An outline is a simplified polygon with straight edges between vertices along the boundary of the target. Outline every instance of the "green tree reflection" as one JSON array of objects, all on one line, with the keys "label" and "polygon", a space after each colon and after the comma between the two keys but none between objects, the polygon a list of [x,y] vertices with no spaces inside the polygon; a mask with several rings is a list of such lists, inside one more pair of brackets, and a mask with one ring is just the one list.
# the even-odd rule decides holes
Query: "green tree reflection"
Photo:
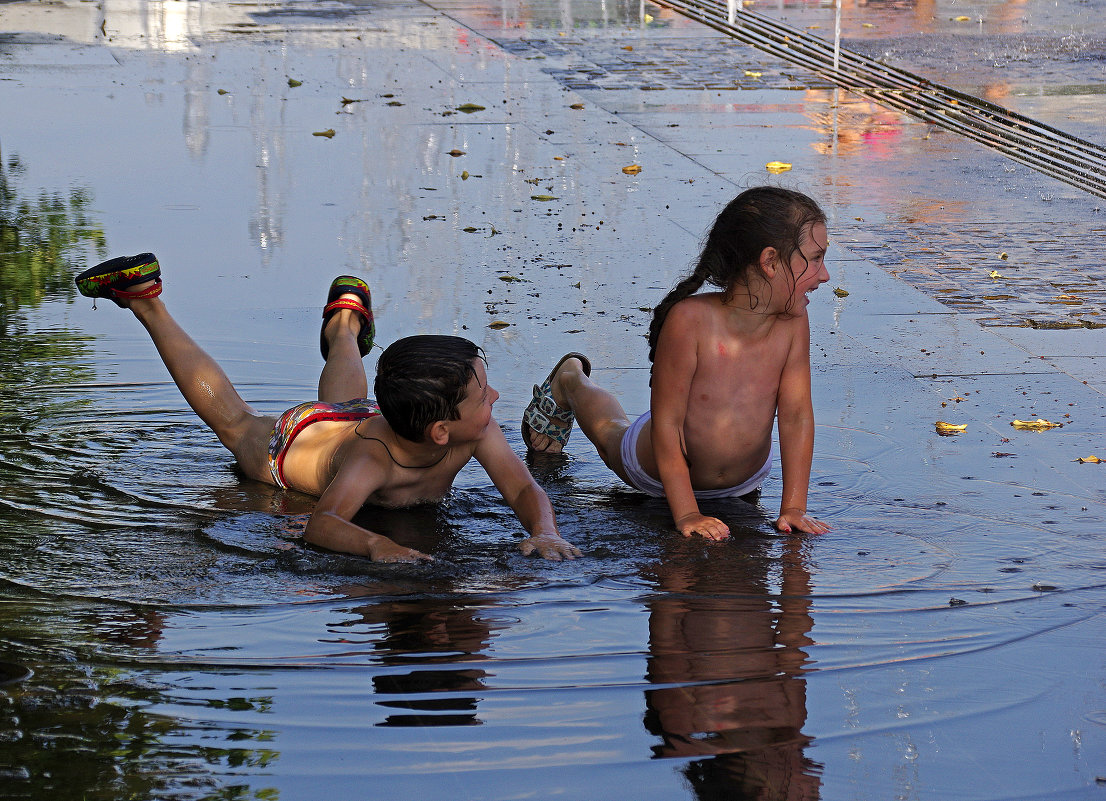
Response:
[{"label": "green tree reflection", "polygon": [[38,306],[45,297],[72,299],[76,293],[72,280],[75,266],[83,264],[89,254],[102,257],[107,253],[104,231],[90,222],[88,212],[92,195],[85,189],[75,188],[66,193],[40,191],[30,199],[19,184],[26,169],[17,155],[6,157],[0,151],[0,335],[7,337],[14,318],[22,308]]}]

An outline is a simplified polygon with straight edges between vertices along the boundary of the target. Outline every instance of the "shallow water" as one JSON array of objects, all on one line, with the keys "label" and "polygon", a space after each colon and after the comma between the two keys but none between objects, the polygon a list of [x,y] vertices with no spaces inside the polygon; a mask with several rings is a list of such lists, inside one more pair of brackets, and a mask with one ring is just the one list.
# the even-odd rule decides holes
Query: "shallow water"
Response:
[{"label": "shallow water", "polygon": [[[5,213],[24,207],[21,242],[3,255],[0,363],[0,661],[31,667],[33,677],[0,687],[0,766],[4,797],[113,798],[554,798],[1098,798],[1106,731],[1103,661],[1106,491],[1099,466],[1072,461],[1101,447],[1105,417],[1100,330],[1040,331],[995,324],[1045,313],[1056,262],[1044,259],[1058,215],[1091,270],[1100,248],[1096,201],[980,149],[856,102],[833,122],[830,89],[785,89],[784,70],[746,49],[739,55],[779,84],[714,96],[700,88],[569,90],[552,57],[597,61],[602,53],[671,53],[680,36],[718,72],[726,45],[683,22],[635,28],[636,6],[611,11],[601,24],[563,26],[565,7],[475,5],[449,11],[477,31],[419,4],[330,5],[108,4],[102,42],[94,8],[4,6],[3,21],[28,19],[0,52]],[[521,453],[516,421],[533,384],[562,352],[582,349],[634,414],[648,405],[643,339],[649,309],[691,258],[711,214],[780,151],[795,161],[794,182],[818,196],[833,216],[832,282],[851,294],[816,293],[811,305],[818,439],[810,506],[835,526],[822,537],[779,537],[767,522],[780,493],[777,472],[758,506],[717,504],[736,534],[725,544],[683,539],[671,531],[665,505],[620,488],[577,434],[567,458],[530,462],[584,560],[554,565],[518,555],[519,526],[478,467],[465,469],[447,503],[403,513],[365,511],[367,523],[437,557],[433,565],[385,566],[305,548],[298,538],[312,502],[240,479],[226,453],[185,406],[136,322],[113,305],[76,299],[69,276],[90,260],[152,248],[165,266],[169,306],[257,407],[274,413],[315,393],[319,307],[332,274],[354,270],[371,281],[382,342],[424,331],[464,333],[487,350],[500,423]],[[994,299],[977,317],[941,300],[940,276],[954,274],[964,295],[986,283],[984,253],[1001,248],[1027,277],[1018,304]],[[1056,432],[1014,432],[1009,418],[1064,419]],[[931,422],[944,416],[971,423],[962,437],[936,437]],[[479,34],[491,21],[527,45],[503,48]],[[947,264],[964,244],[973,273]],[[1011,247],[1010,220],[1028,234]]]}]

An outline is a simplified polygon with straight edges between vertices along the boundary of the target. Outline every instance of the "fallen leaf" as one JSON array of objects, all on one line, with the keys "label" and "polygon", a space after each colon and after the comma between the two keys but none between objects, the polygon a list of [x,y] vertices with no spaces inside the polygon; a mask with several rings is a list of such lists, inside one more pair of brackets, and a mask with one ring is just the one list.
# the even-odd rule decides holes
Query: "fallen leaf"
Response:
[{"label": "fallen leaf", "polygon": [[335,129],[326,129],[328,130],[313,132],[313,136],[332,138],[336,135]]},{"label": "fallen leaf", "polygon": [[633,50],[633,46],[631,45],[627,45],[622,47],[622,49],[627,51],[631,51]]},{"label": "fallen leaf", "polygon": [[503,275],[498,277],[498,279],[505,282],[519,282],[523,280],[516,276],[512,275]]},{"label": "fallen leaf", "polygon": [[1092,455],[1087,457],[1083,457],[1073,460],[1080,463],[1104,463],[1104,461],[1096,456]]},{"label": "fallen leaf", "polygon": [[341,99],[341,104],[344,106],[354,103],[360,102],[359,100],[353,99],[348,98],[343,96]]},{"label": "fallen leaf", "polygon": [[472,103],[466,103],[457,107],[456,110],[466,114],[475,112],[485,110],[485,107]]},{"label": "fallen leaf", "polygon": [[1003,252],[999,254],[999,258],[1002,260],[1008,260],[1009,257],[1007,252]]},{"label": "fallen leaf", "polygon": [[222,89],[218,89],[217,92],[220,95],[224,95],[228,94],[228,90]]},{"label": "fallen leaf", "polygon": [[1016,455],[1010,452],[992,452],[992,457],[997,458],[1001,458],[1008,457]]},{"label": "fallen leaf", "polygon": [[788,171],[792,169],[792,164],[779,161],[770,161],[765,166],[770,173],[779,174]]},{"label": "fallen leaf", "polygon": [[762,72],[758,71],[750,70],[745,70],[744,73],[745,77],[758,78],[762,77]]},{"label": "fallen leaf", "polygon": [[298,80],[292,78],[288,78],[288,86],[293,88],[301,86],[302,82]]},{"label": "fallen leaf", "polygon": [[990,279],[996,279],[994,280],[1003,279],[1007,277],[996,271],[992,270],[989,275]]},{"label": "fallen leaf", "polygon": [[545,202],[557,200],[557,197],[550,195],[531,195],[531,199],[533,200]]},{"label": "fallen leaf", "polygon": [[400,107],[405,104],[399,101],[393,100],[387,103],[386,106],[396,107]]},{"label": "fallen leaf", "polygon": [[867,28],[874,28],[875,26],[874,24],[870,23],[862,23],[862,27]]},{"label": "fallen leaf", "polygon": [[508,322],[500,320],[496,320],[490,323],[489,323],[488,327],[494,329],[501,329],[509,326],[510,324]]},{"label": "fallen leaf", "polygon": [[464,228],[463,227],[462,231],[468,233],[473,233],[479,231],[480,229],[476,227],[469,226]]},{"label": "fallen leaf", "polygon": [[581,110],[585,108],[585,105],[582,103],[575,103],[570,105],[570,109],[577,110]]},{"label": "fallen leaf", "polygon": [[565,160],[565,157],[558,156],[554,156],[553,158],[554,160],[563,161]]},{"label": "fallen leaf", "polygon": [[944,434],[953,434],[963,432],[967,430],[967,424],[954,424],[942,421],[936,421],[935,426],[937,433]]},{"label": "fallen leaf", "polygon": [[952,18],[952,21],[961,22],[969,22],[973,20],[970,16],[962,15],[956,17]]},{"label": "fallen leaf", "polygon": [[850,293],[846,290],[840,287],[838,287],[833,290],[834,294],[838,297],[847,297]]},{"label": "fallen leaf", "polygon": [[466,154],[466,152],[458,149],[453,149],[449,151],[448,150],[447,154],[453,157],[458,157]]},{"label": "fallen leaf", "polygon": [[639,174],[642,170],[642,166],[635,164],[626,166],[621,169],[625,174],[632,175]]},{"label": "fallen leaf", "polygon": [[1039,431],[1054,428],[1063,427],[1063,423],[1056,423],[1039,418],[1034,421],[1028,421],[1015,419],[1010,423],[1014,428],[1025,430],[1037,430]]}]

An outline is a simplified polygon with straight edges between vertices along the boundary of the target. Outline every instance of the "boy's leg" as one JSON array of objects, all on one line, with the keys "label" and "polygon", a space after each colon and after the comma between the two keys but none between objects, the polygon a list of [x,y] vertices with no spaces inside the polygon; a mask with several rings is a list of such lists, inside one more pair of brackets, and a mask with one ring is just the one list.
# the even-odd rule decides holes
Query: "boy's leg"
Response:
[{"label": "boy's leg", "polygon": [[[551,382],[554,401],[558,407],[572,410],[580,429],[595,446],[603,462],[620,476],[623,472],[620,448],[623,435],[630,425],[624,409],[614,395],[595,384],[584,372],[583,364],[578,358],[569,358],[563,362]],[[549,437],[533,431],[529,437],[534,450],[549,453],[560,453],[561,445]]]},{"label": "boy's leg", "polygon": [[[368,397],[368,383],[357,339],[361,328],[361,317],[351,309],[337,309],[326,323],[323,334],[329,344],[326,361],[319,379],[318,400],[329,403],[338,403]],[[360,302],[355,294],[341,296]]]},{"label": "boy's leg", "polygon": [[175,321],[160,298],[129,300],[129,308],[148,331],[164,363],[185,399],[205,424],[209,426],[225,447],[233,453],[243,471],[251,478],[272,483],[267,459],[268,445],[274,422],[272,418],[260,415],[240,397],[221,368]]}]

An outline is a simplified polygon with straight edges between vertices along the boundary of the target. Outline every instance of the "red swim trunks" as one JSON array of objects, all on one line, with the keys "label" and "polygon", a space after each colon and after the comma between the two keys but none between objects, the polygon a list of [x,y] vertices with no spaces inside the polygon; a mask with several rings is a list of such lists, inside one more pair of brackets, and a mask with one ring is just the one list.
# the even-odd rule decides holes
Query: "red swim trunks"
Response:
[{"label": "red swim trunks", "polygon": [[276,422],[269,446],[269,466],[274,483],[281,488],[287,488],[283,473],[283,463],[286,452],[298,434],[311,424],[322,421],[358,421],[371,418],[381,414],[376,402],[368,399],[355,399],[344,403],[332,404],[319,401],[302,403],[284,412]]}]

